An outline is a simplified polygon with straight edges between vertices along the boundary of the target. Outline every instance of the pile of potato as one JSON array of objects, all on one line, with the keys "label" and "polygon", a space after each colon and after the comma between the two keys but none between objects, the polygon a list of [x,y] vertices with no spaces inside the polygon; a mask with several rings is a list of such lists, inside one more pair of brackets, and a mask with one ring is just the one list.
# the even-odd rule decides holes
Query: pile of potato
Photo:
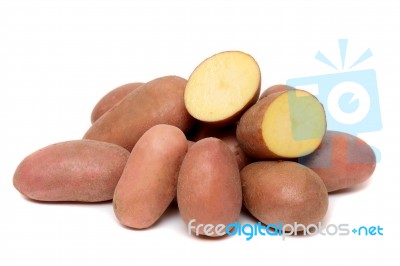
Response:
[{"label": "pile of potato", "polygon": [[150,227],[159,219],[171,203],[176,200],[182,217],[186,224],[195,218],[194,228],[198,224],[227,225],[236,221],[242,209],[242,203],[252,215],[265,224],[281,222],[285,224],[317,224],[325,216],[328,206],[328,193],[356,185],[368,179],[374,171],[376,163],[375,155],[371,147],[359,138],[340,132],[326,131],[326,120],[323,105],[308,92],[283,85],[272,86],[260,96],[261,73],[257,62],[248,54],[238,51],[227,51],[212,56],[199,64],[188,79],[175,76],[161,77],[146,83],[132,83],[116,88],[102,98],[94,108],[91,116],[92,124],[82,139],[53,144],[35,152],[24,159],[16,169],[13,180],[15,188],[26,197],[39,201],[61,201],[98,202],[112,200],[115,214],[122,225],[138,229]]}]

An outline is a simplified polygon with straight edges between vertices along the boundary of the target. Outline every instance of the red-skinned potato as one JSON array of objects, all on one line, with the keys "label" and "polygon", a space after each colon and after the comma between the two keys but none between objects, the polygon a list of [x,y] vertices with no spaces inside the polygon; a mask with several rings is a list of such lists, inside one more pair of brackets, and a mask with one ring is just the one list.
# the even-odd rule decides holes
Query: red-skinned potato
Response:
[{"label": "red-skinned potato", "polygon": [[299,158],[299,162],[310,168],[320,176],[324,182],[329,192],[352,187],[365,181],[373,174],[376,166],[376,159],[375,154],[371,147],[365,142],[359,138],[346,133],[334,131],[327,131],[323,139],[321,144],[317,150],[311,154],[305,157]]},{"label": "red-skinned potato", "polygon": [[121,101],[131,92],[139,87],[145,83],[138,82],[134,82],[132,83],[125,84],[114,89],[108,93],[103,97],[98,102],[93,109],[91,115],[91,122],[93,123],[105,113],[111,109]]},{"label": "red-skinned potato", "polygon": [[[194,234],[198,234],[214,237],[219,237],[226,232],[215,227],[220,224],[227,225],[236,221],[240,213],[242,201],[242,194],[240,182],[240,177],[237,163],[232,153],[224,142],[215,138],[205,138],[195,143],[188,151],[183,161],[178,178],[177,196],[177,200],[180,213],[185,223],[193,227],[192,230]],[[215,228],[209,229],[200,226],[200,224],[211,224]]]},{"label": "red-skinned potato", "polygon": [[193,129],[192,133],[190,137],[193,141],[198,141],[204,138],[210,137],[214,137],[220,139],[226,143],[233,154],[234,154],[238,164],[239,170],[248,164],[253,160],[245,154],[241,148],[237,140],[236,135],[236,125],[233,125],[221,128],[208,125],[204,123],[199,123],[191,129]]},{"label": "red-skinned potato", "polygon": [[158,220],[173,200],[176,194],[177,179],[182,161],[188,149],[188,143],[184,134],[179,128],[168,125],[156,125],[147,131],[139,140],[133,149],[122,175],[115,190],[113,202],[114,211],[120,223],[126,226],[138,229],[148,228]]},{"label": "red-skinned potato", "polygon": [[119,146],[108,143],[89,140],[74,140],[55,144],[48,146],[33,153],[24,159],[17,168],[13,180],[13,184],[18,191],[25,196],[31,199],[41,201],[65,201],[94,202],[107,201],[112,199],[115,187],[121,175],[129,156],[129,152],[125,149]]},{"label": "red-skinned potato", "polygon": [[251,214],[264,224],[278,224],[278,223],[295,225],[295,223],[304,225],[317,224],[321,221],[327,212],[328,204],[328,194],[324,184],[320,177],[310,169],[298,163],[286,161],[260,161],[248,165],[240,171],[242,184],[244,204]]},{"label": "red-skinned potato", "polygon": [[183,99],[184,92],[187,81],[181,77],[173,76],[166,76],[151,81],[136,89],[127,96],[116,106],[99,118],[84,135],[84,139],[91,139],[113,143],[121,146],[131,151],[134,146],[141,136],[150,128],[158,124],[168,124],[176,126],[185,132],[189,130],[194,120],[186,110]]}]

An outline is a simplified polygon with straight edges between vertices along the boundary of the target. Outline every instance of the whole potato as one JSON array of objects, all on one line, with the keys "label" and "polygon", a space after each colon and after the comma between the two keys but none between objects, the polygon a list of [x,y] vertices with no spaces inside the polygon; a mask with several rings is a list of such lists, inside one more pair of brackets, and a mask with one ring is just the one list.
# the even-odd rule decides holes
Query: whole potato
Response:
[{"label": "whole potato", "polygon": [[139,140],[133,149],[122,175],[115,190],[113,202],[114,211],[121,224],[133,228],[140,229],[149,227],[155,223],[161,216],[173,200],[176,194],[177,179],[180,167],[188,148],[188,143],[184,134],[179,128],[168,125],[156,125],[147,131]]},{"label": "whole potato", "polygon": [[124,168],[129,156],[129,152],[125,149],[119,146],[108,143],[90,140],[75,140],[54,144],[46,147],[35,152],[27,157],[20,163],[15,172],[13,179],[13,183],[16,189],[25,196],[34,200],[43,201],[64,201],[97,202],[111,200],[115,188]]},{"label": "whole potato", "polygon": [[319,176],[310,169],[295,162],[283,161],[264,161],[252,163],[241,170],[241,176],[244,204],[251,214],[264,224],[278,224],[278,223],[295,225],[295,223],[307,226],[311,224],[317,224],[325,216],[328,206],[328,194],[324,184]]},{"label": "whole potato", "polygon": [[[191,232],[197,233],[213,237],[217,237],[226,233],[224,232],[217,232],[217,226],[221,224],[225,226],[236,221],[240,213],[242,201],[242,195],[239,172],[237,163],[232,153],[224,142],[215,138],[205,138],[195,143],[188,151],[183,161],[178,178],[177,197],[179,210],[182,217],[186,224],[191,226]],[[209,229],[200,226],[202,225],[211,224],[214,228]]]},{"label": "whole potato", "polygon": [[131,92],[144,84],[145,83],[137,82],[132,82],[134,83],[129,83],[118,87],[114,89],[101,98],[92,111],[91,118],[91,122],[93,123],[105,113],[111,109],[116,105],[123,99]]},{"label": "whole potato", "polygon": [[190,116],[185,107],[183,98],[185,88],[187,81],[181,77],[173,76],[166,76],[151,81],[136,89],[123,99],[120,103],[98,119],[84,135],[84,139],[91,139],[113,143],[121,146],[131,151],[134,146],[141,136],[149,129],[155,125],[160,124],[168,124],[176,126],[185,132],[190,128],[194,119]]},{"label": "whole potato", "polygon": [[329,192],[352,187],[365,181],[373,174],[376,166],[376,159],[375,154],[371,147],[361,139],[346,133],[334,131],[327,131],[318,149],[310,155],[300,158],[299,162],[310,168],[320,176],[324,182]]}]

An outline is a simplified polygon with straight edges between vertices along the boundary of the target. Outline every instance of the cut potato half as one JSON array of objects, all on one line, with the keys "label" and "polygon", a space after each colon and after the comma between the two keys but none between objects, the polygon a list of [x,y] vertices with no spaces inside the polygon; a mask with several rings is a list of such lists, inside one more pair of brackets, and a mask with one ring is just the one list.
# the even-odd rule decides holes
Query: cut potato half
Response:
[{"label": "cut potato half", "polygon": [[319,146],[326,131],[326,119],[324,109],[322,105],[315,96],[305,91],[294,89],[292,90],[276,93],[262,99],[245,113],[240,120],[237,130],[237,138],[244,151],[249,155],[255,158],[263,159],[274,158],[295,158],[307,155],[314,151]]},{"label": "cut potato half", "polygon": [[221,125],[226,125],[236,121],[245,110],[257,101],[260,91],[261,75],[259,67],[254,58],[247,54],[239,51],[227,51],[215,55],[202,62],[193,72],[189,78],[185,91],[184,99],[187,110],[193,117],[203,122]]}]

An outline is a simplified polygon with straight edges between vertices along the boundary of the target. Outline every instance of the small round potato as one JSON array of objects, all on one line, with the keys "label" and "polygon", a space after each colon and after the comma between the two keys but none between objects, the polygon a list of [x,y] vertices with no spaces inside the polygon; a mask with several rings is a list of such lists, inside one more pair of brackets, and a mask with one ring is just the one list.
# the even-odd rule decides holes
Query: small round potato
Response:
[{"label": "small round potato", "polygon": [[314,172],[308,168],[298,163],[287,161],[263,161],[250,164],[241,170],[241,176],[244,204],[251,214],[264,224],[278,224],[278,223],[295,225],[295,223],[306,225],[319,223],[326,214],[328,206],[328,194],[324,184],[319,176]]}]

